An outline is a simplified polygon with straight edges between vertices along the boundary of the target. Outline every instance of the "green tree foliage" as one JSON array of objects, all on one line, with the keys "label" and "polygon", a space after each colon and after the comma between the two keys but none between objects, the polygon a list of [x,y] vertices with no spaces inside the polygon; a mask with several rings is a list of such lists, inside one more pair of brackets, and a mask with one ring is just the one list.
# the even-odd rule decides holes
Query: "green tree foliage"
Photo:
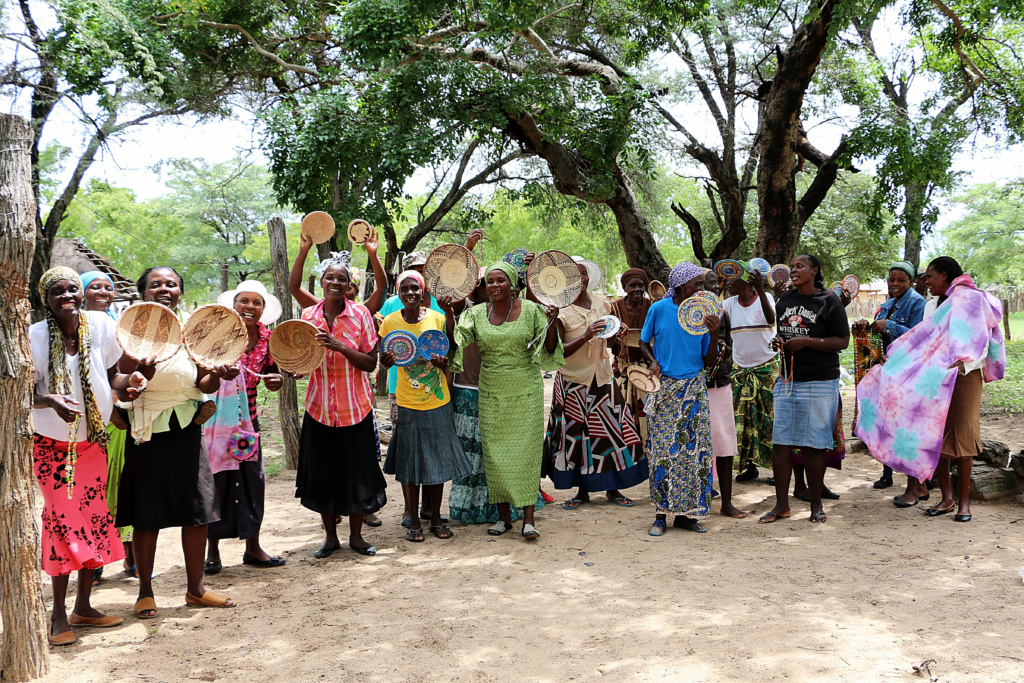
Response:
[{"label": "green tree foliage", "polygon": [[953,256],[981,284],[1024,285],[1024,267],[1019,256],[1024,253],[1024,178],[1005,183],[988,183],[974,186],[952,200],[964,214],[943,228],[939,235],[937,254]]},{"label": "green tree foliage", "polygon": [[[89,182],[72,203],[61,226],[60,237],[77,237],[90,248],[107,258],[127,277],[134,278],[150,266],[165,264],[175,267],[185,278],[188,303],[204,303],[214,299],[221,290],[221,268],[227,265],[230,287],[245,279],[259,279],[272,288],[270,253],[266,224],[271,217],[283,214],[277,207],[266,168],[239,160],[215,164],[177,158],[166,164],[168,193],[150,201],[139,201],[132,191],[95,180]],[[299,225],[293,221],[288,226],[289,255],[294,256],[298,249]],[[311,273],[315,263],[312,259],[307,265],[307,274]]]},{"label": "green tree foliage", "polygon": [[875,180],[865,174],[842,173],[831,191],[805,225],[798,246],[798,251],[812,254],[821,259],[826,285],[849,274],[854,274],[863,282],[884,277],[893,261],[900,260],[901,238],[890,228],[892,217],[888,216],[883,230],[876,233],[865,228],[872,215],[870,200]]}]

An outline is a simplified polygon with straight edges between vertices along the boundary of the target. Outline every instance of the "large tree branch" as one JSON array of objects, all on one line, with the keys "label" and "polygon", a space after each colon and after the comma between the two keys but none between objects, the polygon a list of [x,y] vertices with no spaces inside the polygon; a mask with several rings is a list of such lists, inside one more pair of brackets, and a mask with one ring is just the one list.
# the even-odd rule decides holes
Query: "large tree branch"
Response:
[{"label": "large tree branch", "polygon": [[986,76],[981,70],[965,52],[962,48],[962,39],[968,32],[959,16],[947,5],[941,0],[931,0],[932,4],[936,7],[953,22],[956,32],[956,36],[953,45],[956,52],[963,64],[962,66],[965,77],[969,83],[979,83],[986,80]]},{"label": "large tree branch", "polygon": [[[798,223],[801,227],[819,206],[836,180],[840,167],[838,160],[847,150],[847,137],[843,136],[839,144],[831,156],[827,157],[820,166],[811,183],[797,204]],[[854,168],[851,172],[857,172]]]},{"label": "large tree branch", "polygon": [[256,52],[265,58],[270,60],[286,70],[313,76],[319,78],[320,74],[318,70],[301,65],[288,63],[278,55],[266,49],[245,29],[239,25],[215,22],[199,19],[198,23],[204,26],[215,28],[235,31],[242,34],[250,44]]},{"label": "large tree branch", "polygon": [[[447,60],[466,60],[477,63],[484,64],[509,74],[521,76],[533,65],[522,60],[508,59],[505,55],[497,53],[481,47],[468,47],[460,49],[410,42],[406,49],[409,56],[398,64],[401,65],[417,61],[428,54]],[[613,69],[602,64],[547,57],[535,67],[537,71],[580,77],[596,76],[600,79],[602,92],[606,95],[615,95],[619,88],[619,78]]]},{"label": "large tree branch", "polygon": [[689,212],[681,205],[675,203],[671,203],[670,208],[683,222],[687,227],[690,234],[692,248],[698,261],[702,264],[709,260],[703,244],[703,238],[702,229],[699,220]]},{"label": "large tree branch", "polygon": [[684,61],[692,78],[714,119],[724,141],[728,136],[728,124],[707,82],[697,68],[696,62],[689,45],[683,37],[669,35],[669,41],[674,50]]},{"label": "large tree branch", "polygon": [[491,175],[512,161],[524,157],[524,152],[517,151],[506,155],[492,162],[477,174],[463,183],[462,179],[471,154],[464,154],[462,162],[448,193],[441,201],[438,206],[426,219],[421,221],[406,234],[399,249],[407,252],[415,248],[419,241],[438,225],[438,224],[472,188],[488,182]]}]

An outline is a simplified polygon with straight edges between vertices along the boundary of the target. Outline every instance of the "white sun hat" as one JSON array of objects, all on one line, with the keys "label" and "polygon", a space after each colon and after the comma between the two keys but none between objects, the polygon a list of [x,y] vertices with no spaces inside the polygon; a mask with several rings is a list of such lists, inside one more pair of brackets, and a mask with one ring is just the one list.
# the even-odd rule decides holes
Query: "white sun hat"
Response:
[{"label": "white sun hat", "polygon": [[218,296],[217,303],[223,306],[233,309],[236,296],[242,292],[251,292],[259,294],[264,300],[265,307],[260,322],[266,325],[272,324],[278,320],[282,313],[282,305],[277,297],[269,293],[264,285],[256,280],[247,280],[242,282],[234,289],[223,292]]}]

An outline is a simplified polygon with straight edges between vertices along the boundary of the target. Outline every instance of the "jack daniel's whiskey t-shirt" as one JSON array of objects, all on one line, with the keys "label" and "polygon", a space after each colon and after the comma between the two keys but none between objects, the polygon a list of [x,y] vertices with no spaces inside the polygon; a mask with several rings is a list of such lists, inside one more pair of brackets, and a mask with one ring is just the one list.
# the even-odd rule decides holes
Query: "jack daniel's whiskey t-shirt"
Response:
[{"label": "jack daniel's whiskey t-shirt", "polygon": [[[779,336],[784,340],[800,337],[822,338],[831,337],[849,338],[850,331],[846,312],[835,293],[830,290],[823,290],[811,295],[803,295],[793,288],[782,295],[776,306],[777,326]],[[784,353],[784,371],[787,375],[792,367],[794,381],[821,381],[838,379],[840,375],[839,352],[828,353],[805,347],[794,354]]]}]

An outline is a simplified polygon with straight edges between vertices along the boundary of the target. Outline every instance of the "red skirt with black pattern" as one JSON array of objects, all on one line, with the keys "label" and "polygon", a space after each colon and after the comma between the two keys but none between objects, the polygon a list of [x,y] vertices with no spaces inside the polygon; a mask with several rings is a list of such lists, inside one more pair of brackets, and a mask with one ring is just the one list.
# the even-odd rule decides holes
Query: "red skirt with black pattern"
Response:
[{"label": "red skirt with black pattern", "polygon": [[68,443],[35,434],[34,453],[34,471],[41,490],[44,502],[42,514],[42,568],[50,576],[66,575],[80,569],[94,569],[124,558],[124,551],[106,501],[106,491],[108,468],[106,452],[101,445],[85,441],[77,444],[77,460],[75,465],[73,495],[69,500],[65,473],[68,453]]}]

